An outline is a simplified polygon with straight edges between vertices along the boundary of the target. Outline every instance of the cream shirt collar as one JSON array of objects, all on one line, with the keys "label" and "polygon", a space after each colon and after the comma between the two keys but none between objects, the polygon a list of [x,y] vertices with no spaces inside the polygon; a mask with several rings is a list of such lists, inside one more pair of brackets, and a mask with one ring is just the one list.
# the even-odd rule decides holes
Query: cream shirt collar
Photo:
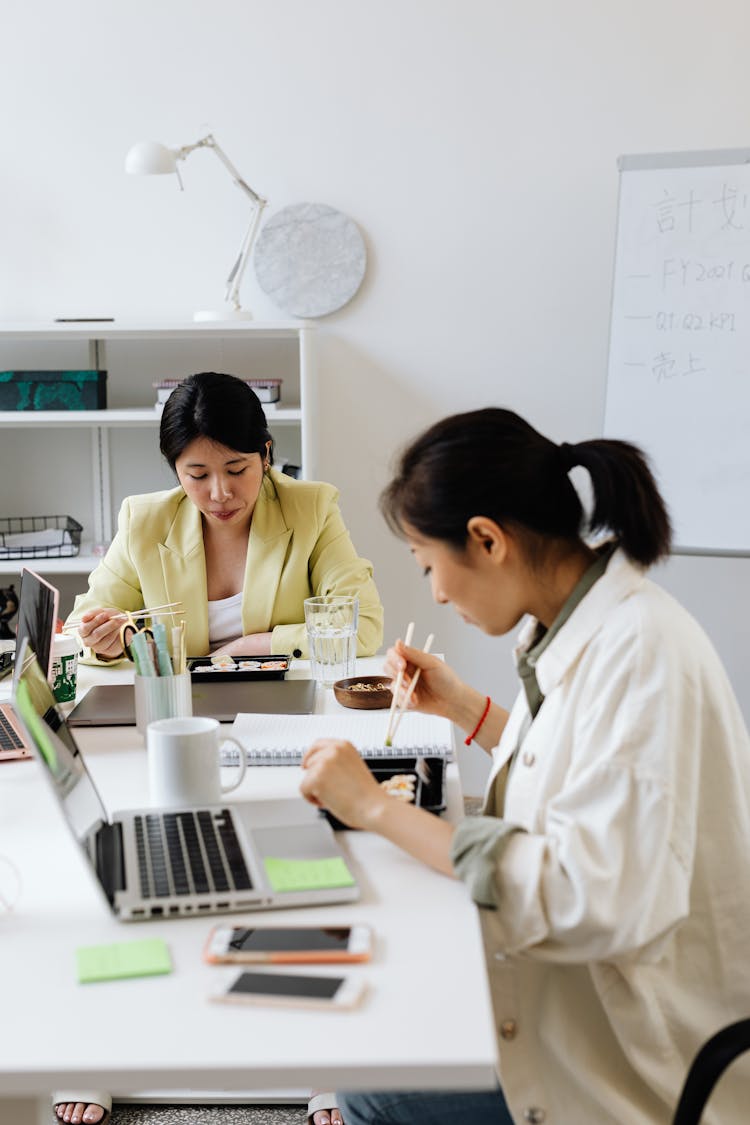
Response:
[{"label": "cream shirt collar", "polygon": [[[611,556],[604,574],[596,581],[541,653],[535,668],[537,682],[542,696],[547,697],[561,682],[601,627],[602,621],[625,599],[638,591],[646,581],[644,569],[630,562],[619,547]],[[490,800],[498,774],[512,756],[525,732],[530,714],[525,692],[522,686],[498,745],[493,751],[493,762],[485,794],[485,806]],[[529,616],[518,635],[514,656],[517,664],[520,653],[529,651],[537,636],[539,620]]]},{"label": "cream shirt collar", "polygon": [[[599,629],[602,621],[620,602],[641,588],[645,580],[645,570],[628,560],[621,548],[617,548],[612,555],[605,571],[575,608],[568,619],[540,654],[536,666],[536,676],[542,695],[547,696],[561,680]],[[533,646],[538,630],[537,618],[530,617],[521,629],[514,652],[516,660]]]}]

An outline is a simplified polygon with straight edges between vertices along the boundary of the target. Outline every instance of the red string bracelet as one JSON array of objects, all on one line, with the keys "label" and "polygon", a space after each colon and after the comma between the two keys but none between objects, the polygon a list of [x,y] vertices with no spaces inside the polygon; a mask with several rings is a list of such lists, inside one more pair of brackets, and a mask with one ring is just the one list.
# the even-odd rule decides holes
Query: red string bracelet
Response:
[{"label": "red string bracelet", "polygon": [[486,696],[486,703],[482,714],[476,726],[472,732],[463,742],[468,747],[475,738],[485,721],[491,706],[491,700],[490,696]]}]

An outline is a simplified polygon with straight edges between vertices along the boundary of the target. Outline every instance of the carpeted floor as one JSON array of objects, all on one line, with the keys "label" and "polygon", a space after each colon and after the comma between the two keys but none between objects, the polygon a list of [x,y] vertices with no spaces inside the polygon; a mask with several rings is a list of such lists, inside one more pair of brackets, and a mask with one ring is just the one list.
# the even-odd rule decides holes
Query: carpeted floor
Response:
[{"label": "carpeted floor", "polygon": [[120,1105],[114,1104],[110,1125],[305,1125],[305,1106],[215,1105],[158,1106],[150,1105]]}]

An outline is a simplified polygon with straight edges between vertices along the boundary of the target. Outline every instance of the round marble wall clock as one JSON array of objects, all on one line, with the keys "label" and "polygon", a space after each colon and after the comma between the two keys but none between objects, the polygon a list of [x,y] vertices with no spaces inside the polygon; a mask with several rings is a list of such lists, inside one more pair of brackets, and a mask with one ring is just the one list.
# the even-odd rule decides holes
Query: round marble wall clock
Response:
[{"label": "round marble wall clock", "polygon": [[262,289],[286,313],[303,318],[321,317],[340,309],[350,301],[361,285],[366,268],[366,248],[358,227],[349,217],[325,204],[301,203],[289,206],[276,213],[263,227],[258,238],[254,255],[256,276]]}]

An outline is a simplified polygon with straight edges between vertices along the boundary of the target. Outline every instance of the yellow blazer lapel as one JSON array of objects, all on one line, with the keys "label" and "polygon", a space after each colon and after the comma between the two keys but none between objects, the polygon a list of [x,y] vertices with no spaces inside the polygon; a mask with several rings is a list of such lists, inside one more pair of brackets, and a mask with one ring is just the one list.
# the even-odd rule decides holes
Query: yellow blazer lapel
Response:
[{"label": "yellow blazer lapel", "polygon": [[243,631],[245,635],[270,631],[273,608],[287,553],[292,531],[286,524],[272,481],[267,477],[263,483],[253,514],[249,538],[243,594],[242,611]]},{"label": "yellow blazer lapel", "polygon": [[186,621],[186,643],[188,655],[205,655],[208,651],[208,616],[206,568],[200,512],[186,496],[179,507],[174,521],[163,543],[158,544],[160,559],[168,601],[181,601]]}]

